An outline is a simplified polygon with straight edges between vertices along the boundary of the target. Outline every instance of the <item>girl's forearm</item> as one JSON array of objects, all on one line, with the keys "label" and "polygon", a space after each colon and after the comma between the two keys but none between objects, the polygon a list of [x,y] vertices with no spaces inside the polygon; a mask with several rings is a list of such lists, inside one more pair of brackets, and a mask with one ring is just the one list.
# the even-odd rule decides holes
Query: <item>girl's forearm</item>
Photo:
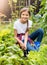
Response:
[{"label": "girl's forearm", "polygon": [[24,43],[19,39],[19,38],[15,36],[15,38],[20,45]]},{"label": "girl's forearm", "polygon": [[24,44],[26,45],[27,44],[28,36],[28,32],[25,33],[25,37]]}]

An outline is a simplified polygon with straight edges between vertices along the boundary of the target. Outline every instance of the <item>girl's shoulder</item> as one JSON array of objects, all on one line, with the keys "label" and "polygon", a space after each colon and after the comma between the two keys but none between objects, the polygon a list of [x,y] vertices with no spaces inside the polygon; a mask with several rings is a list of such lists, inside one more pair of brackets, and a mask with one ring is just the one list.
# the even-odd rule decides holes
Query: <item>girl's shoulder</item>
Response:
[{"label": "girl's shoulder", "polygon": [[19,23],[19,19],[15,19],[17,20],[13,23],[17,25]]},{"label": "girl's shoulder", "polygon": [[29,23],[32,23],[32,20],[28,20]]},{"label": "girl's shoulder", "polygon": [[15,23],[14,21],[14,27],[12,28],[17,29],[18,29],[19,25],[19,19],[16,19]]},{"label": "girl's shoulder", "polygon": [[28,20],[28,24],[31,24],[34,23],[30,20]]},{"label": "girl's shoulder", "polygon": [[30,20],[28,20],[28,26],[29,28],[32,27],[32,21]]}]

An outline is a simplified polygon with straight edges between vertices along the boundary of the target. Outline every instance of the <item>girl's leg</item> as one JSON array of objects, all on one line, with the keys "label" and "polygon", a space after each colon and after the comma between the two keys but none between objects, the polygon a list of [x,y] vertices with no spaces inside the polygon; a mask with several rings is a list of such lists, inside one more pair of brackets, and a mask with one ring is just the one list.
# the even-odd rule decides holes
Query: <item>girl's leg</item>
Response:
[{"label": "girl's leg", "polygon": [[34,41],[36,38],[38,42],[41,42],[43,37],[44,32],[43,29],[39,28],[41,29],[36,30],[36,31],[29,35],[29,39],[30,38]]},{"label": "girl's leg", "polygon": [[40,43],[42,40],[44,32],[42,29],[39,29],[37,30],[28,36],[34,41],[37,37],[37,40],[34,42],[35,46],[33,48],[28,42],[27,47],[29,51],[32,50],[38,50],[40,46]]}]

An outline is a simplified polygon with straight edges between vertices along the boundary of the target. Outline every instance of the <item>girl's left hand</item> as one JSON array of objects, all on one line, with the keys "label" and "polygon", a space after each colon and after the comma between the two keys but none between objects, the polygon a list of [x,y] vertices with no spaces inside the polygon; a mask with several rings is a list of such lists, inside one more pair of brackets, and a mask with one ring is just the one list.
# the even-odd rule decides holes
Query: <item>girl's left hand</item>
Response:
[{"label": "girl's left hand", "polygon": [[20,47],[23,49],[21,50],[26,50],[26,46],[23,42],[23,44],[20,44]]},{"label": "girl's left hand", "polygon": [[25,43],[24,46],[24,50],[28,49],[27,48]]}]

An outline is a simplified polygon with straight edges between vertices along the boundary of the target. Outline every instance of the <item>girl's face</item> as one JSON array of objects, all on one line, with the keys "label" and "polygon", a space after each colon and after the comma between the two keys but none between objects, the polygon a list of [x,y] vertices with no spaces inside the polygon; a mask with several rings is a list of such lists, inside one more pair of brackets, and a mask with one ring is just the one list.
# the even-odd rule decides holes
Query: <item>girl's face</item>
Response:
[{"label": "girl's face", "polygon": [[21,19],[23,23],[26,23],[29,18],[29,14],[28,11],[25,11],[21,13]]}]

